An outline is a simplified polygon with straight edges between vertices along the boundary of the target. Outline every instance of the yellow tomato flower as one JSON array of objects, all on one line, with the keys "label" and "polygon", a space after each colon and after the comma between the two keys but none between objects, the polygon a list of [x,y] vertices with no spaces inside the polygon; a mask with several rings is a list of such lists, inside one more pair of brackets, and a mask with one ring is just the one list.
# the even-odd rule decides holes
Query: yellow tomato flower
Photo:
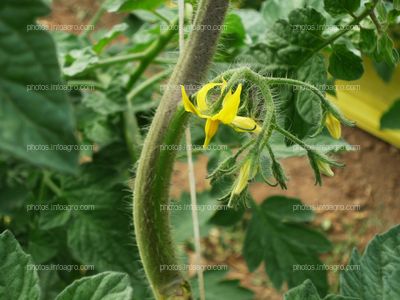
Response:
[{"label": "yellow tomato flower", "polygon": [[207,94],[214,87],[219,86],[222,94],[225,89],[227,84],[225,80],[221,83],[209,83],[205,85],[197,92],[196,101],[196,106],[191,102],[185,90],[184,86],[181,86],[183,106],[186,111],[195,114],[201,118],[206,119],[205,130],[205,139],[203,147],[207,147],[209,144],[212,138],[216,133],[221,122],[232,127],[237,131],[242,132],[251,132],[260,133],[261,128],[252,118],[240,116],[237,115],[240,102],[240,95],[242,90],[242,86],[240,83],[234,93],[230,90],[228,91],[223,100],[222,107],[220,111],[214,115],[210,115],[210,108],[207,102]]},{"label": "yellow tomato flower", "polygon": [[339,120],[334,116],[330,113],[328,113],[326,117],[325,124],[331,136],[336,139],[340,139],[341,135],[341,125]]},{"label": "yellow tomato flower", "polygon": [[334,173],[331,168],[329,164],[320,160],[317,160],[317,165],[321,173],[327,176],[332,177],[334,176]]}]

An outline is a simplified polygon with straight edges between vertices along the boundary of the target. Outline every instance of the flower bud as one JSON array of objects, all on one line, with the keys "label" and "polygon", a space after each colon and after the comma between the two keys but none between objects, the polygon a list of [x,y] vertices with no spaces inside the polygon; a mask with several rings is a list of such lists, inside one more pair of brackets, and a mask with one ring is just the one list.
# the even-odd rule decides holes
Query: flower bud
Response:
[{"label": "flower bud", "polygon": [[329,164],[323,161],[319,160],[317,160],[317,165],[321,173],[327,176],[332,177],[334,176],[334,173],[331,168]]},{"label": "flower bud", "polygon": [[241,194],[248,184],[248,182],[251,178],[254,172],[251,172],[252,160],[253,159],[247,159],[241,167],[239,173],[239,175],[235,182],[232,193],[233,195],[237,195]]},{"label": "flower bud", "polygon": [[340,139],[341,135],[341,125],[339,120],[334,116],[330,113],[328,113],[326,117],[325,124],[331,136],[336,139]]}]

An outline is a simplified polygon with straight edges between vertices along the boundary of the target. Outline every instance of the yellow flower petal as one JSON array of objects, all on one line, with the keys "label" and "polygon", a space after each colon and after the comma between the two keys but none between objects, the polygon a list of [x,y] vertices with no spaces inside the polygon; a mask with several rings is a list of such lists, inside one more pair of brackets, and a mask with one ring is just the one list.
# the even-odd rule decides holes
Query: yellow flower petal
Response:
[{"label": "yellow flower petal", "polygon": [[329,164],[325,162],[318,160],[317,163],[319,169],[321,173],[327,176],[332,177],[334,176],[334,173],[331,168]]},{"label": "yellow flower petal", "polygon": [[328,113],[325,122],[325,124],[331,136],[336,139],[340,139],[341,135],[341,125],[339,120],[334,116],[330,113]]},{"label": "yellow flower petal", "polygon": [[190,100],[187,94],[183,85],[181,85],[182,99],[185,111],[193,113],[199,116],[200,116],[200,114],[196,107],[194,105]]},{"label": "yellow flower petal", "polygon": [[253,119],[246,117],[239,116],[235,116],[235,117],[231,123],[235,130],[239,132],[253,132],[257,133],[257,134],[261,132],[261,128]]},{"label": "yellow flower petal", "polygon": [[200,111],[202,113],[208,110],[208,106],[206,98],[209,91],[216,86],[220,86],[222,84],[220,83],[209,83],[205,85],[197,92],[197,99],[196,97],[197,102],[197,106]]},{"label": "yellow flower petal", "polygon": [[242,88],[243,87],[240,83],[236,90],[232,95],[231,91],[229,91],[226,95],[223,102],[223,106],[221,110],[215,115],[211,118],[214,120],[218,120],[225,124],[228,124],[232,122],[237,114],[240,102],[240,96]]},{"label": "yellow flower petal", "polygon": [[217,120],[213,120],[209,118],[208,118],[206,122],[205,129],[205,140],[203,146],[203,148],[209,147],[208,146],[212,138],[216,133],[218,129],[219,123],[219,121]]}]

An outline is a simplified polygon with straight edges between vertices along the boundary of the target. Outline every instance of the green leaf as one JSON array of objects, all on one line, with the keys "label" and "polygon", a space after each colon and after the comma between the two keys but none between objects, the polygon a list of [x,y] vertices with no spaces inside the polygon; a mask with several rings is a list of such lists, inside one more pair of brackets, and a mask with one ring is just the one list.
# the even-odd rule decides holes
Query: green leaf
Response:
[{"label": "green leaf", "polygon": [[39,281],[37,273],[32,267],[34,267],[33,262],[30,256],[24,253],[24,252],[11,232],[5,230],[0,236],[0,264],[1,268],[0,279],[0,299],[29,299],[31,300],[40,299],[40,292]]},{"label": "green leaf", "polygon": [[161,26],[157,23],[152,24],[148,23],[144,23],[135,33],[132,38],[132,45],[129,49],[130,52],[137,52],[144,51],[153,43],[155,39],[157,39],[161,32],[160,27]]},{"label": "green leaf", "polygon": [[99,61],[98,57],[91,47],[88,47],[80,49],[75,49],[69,52],[65,57],[65,62],[62,70],[65,75],[72,77],[85,72]]},{"label": "green leaf", "polygon": [[395,48],[394,49],[394,44],[390,37],[389,37],[387,33],[382,33],[378,39],[377,50],[377,54],[378,58],[384,61],[389,65],[393,66],[396,65],[399,59],[399,54]]},{"label": "green leaf", "polygon": [[375,9],[377,16],[378,21],[382,23],[386,23],[388,20],[388,11],[386,6],[384,2],[380,1],[378,1],[375,7]]},{"label": "green leaf", "polygon": [[389,11],[387,19],[388,26],[395,25],[399,22],[397,22],[398,18],[400,15],[400,9],[396,10],[397,9],[393,9]]},{"label": "green leaf", "polygon": [[[59,171],[72,173],[76,172],[78,165],[78,152],[50,149],[54,145],[76,145],[76,140],[74,136],[74,123],[72,109],[65,92],[61,85],[58,63],[54,45],[50,35],[42,29],[37,31],[35,19],[48,13],[48,8],[40,0],[3,0],[0,4],[0,46],[2,55],[0,57],[1,74],[0,83],[0,149],[36,165],[52,168]],[[33,150],[33,147],[48,147],[49,150]]]},{"label": "green leaf", "polygon": [[[321,125],[322,119],[322,109],[320,99],[315,94],[305,90],[298,90],[296,94],[296,108],[299,115],[307,124],[307,134],[312,135],[318,130]],[[327,82],[327,74],[325,70],[324,59],[322,55],[314,55],[308,62],[298,69],[297,74],[297,79],[315,86],[323,93],[325,93],[324,89]]]},{"label": "green leaf", "polygon": [[108,95],[108,92],[112,90],[113,86],[105,93],[99,92],[89,93],[85,93],[82,99],[83,105],[79,106],[78,112],[79,126],[80,131],[84,133],[84,137],[86,141],[92,144],[96,144],[102,147],[121,140],[122,136],[119,132],[118,122],[120,118],[116,113],[121,111],[125,106],[125,102],[122,106],[117,98],[113,98]]},{"label": "green leaf", "polygon": [[[71,212],[69,210],[61,211],[53,211],[49,210],[51,211],[42,211],[39,217],[39,228],[42,230],[48,230],[63,226],[68,222],[71,216]],[[61,204],[58,202],[54,202],[55,205],[56,204]],[[66,202],[62,204],[68,204]],[[49,203],[51,205],[54,203]]]},{"label": "green leaf", "polygon": [[300,285],[289,290],[284,296],[284,300],[319,300],[321,299],[315,287],[311,281],[307,279],[305,282]]},{"label": "green leaf", "polygon": [[[29,227],[31,222],[27,210],[27,204],[30,199],[32,199],[32,187],[35,183],[31,185],[25,176],[28,173],[26,168],[27,164],[18,162],[6,155],[0,153],[0,193],[1,197],[0,206],[0,214],[3,218],[2,224],[6,223],[5,220],[9,220],[10,222],[7,227],[12,228],[14,233],[17,235],[26,231]],[[29,167],[30,172],[28,177],[33,178],[37,174]]]},{"label": "green leaf", "polygon": [[105,4],[104,2],[104,7],[110,12],[117,12],[115,11],[124,12],[130,12],[130,11],[139,9],[152,10],[156,8],[164,2],[164,0],[148,0],[144,1],[140,0],[106,0]]},{"label": "green leaf", "polygon": [[400,246],[400,224],[386,232],[375,236],[369,243],[363,255],[359,255],[358,251],[354,249],[351,257],[349,263],[352,267],[342,272],[340,278],[340,289],[341,295],[360,298],[358,299],[371,300],[380,299],[385,300],[400,299]]},{"label": "green leaf", "polygon": [[226,16],[224,23],[223,29],[221,35],[221,43],[225,46],[219,48],[216,54],[216,59],[221,60],[228,60],[235,57],[238,52],[239,54],[240,47],[244,44],[244,40],[246,36],[246,32],[241,18],[237,14],[231,13]]},{"label": "green leaf", "polygon": [[342,44],[335,44],[332,49],[333,51],[329,59],[329,66],[328,70],[331,75],[336,78],[339,79],[350,81],[358,79],[363,75],[364,69],[362,63],[362,59],[349,50],[348,50],[346,46]]},{"label": "green leaf", "polygon": [[302,223],[310,222],[314,219],[315,215],[312,209],[308,206],[303,204],[299,199],[293,198],[289,198],[282,196],[272,196],[263,202],[269,201],[265,204],[261,204],[265,207],[267,207],[270,209],[269,214],[272,217],[279,219],[283,222],[287,222]]},{"label": "green leaf", "polygon": [[[304,64],[299,65],[301,62],[301,58],[307,57],[312,54],[313,48],[318,46],[323,40],[322,33],[326,20],[319,12],[314,9],[308,8],[300,8],[289,13],[289,21],[279,20],[268,30],[265,36],[265,44],[260,42],[259,47],[243,60],[252,62],[255,60],[260,64],[260,73],[267,73],[277,77],[289,77],[302,80],[313,84],[323,89],[326,83],[326,72],[324,62],[322,57],[318,55],[312,57]],[[284,127],[301,139],[314,134],[319,127],[322,117],[322,110],[320,105],[313,94],[307,91],[297,91],[292,88],[286,86],[276,87],[279,98],[279,107],[282,113],[283,117],[281,121]],[[309,28],[313,30],[305,30]]]},{"label": "green leaf", "polygon": [[374,29],[366,29],[361,27],[360,32],[360,48],[364,53],[369,54],[373,54],[377,46],[377,37]]},{"label": "green leaf", "polygon": [[65,282],[60,278],[60,274],[58,271],[54,270],[41,270],[37,273],[39,273],[39,280],[41,288],[41,299],[55,299],[60,292],[65,288]]},{"label": "green leaf", "polygon": [[86,46],[81,38],[77,35],[72,33],[61,31],[50,31],[51,35],[53,38],[55,42],[58,56],[59,64],[60,66],[64,66],[65,62],[66,56],[69,52],[75,49],[83,48]]},{"label": "green leaf", "polygon": [[29,191],[25,185],[21,184],[17,184],[14,186],[8,186],[6,183],[3,187],[0,180],[0,193],[2,197],[0,204],[0,214],[12,216],[17,213],[18,210],[22,209],[26,211],[25,203],[28,199],[29,195]]},{"label": "green leaf", "polygon": [[114,272],[105,272],[92,276],[83,278],[75,281],[67,287],[57,296],[56,300],[80,300],[84,299],[99,300],[131,300],[133,291],[129,282],[129,278],[126,274]]},{"label": "green leaf", "polygon": [[[316,46],[323,40],[321,36],[323,25],[325,25],[325,19],[319,12],[314,9],[307,8],[302,8],[293,11],[289,14],[288,21],[280,20],[273,25],[271,32],[267,32],[267,43],[270,47],[275,49],[277,57],[282,64],[297,67],[299,63],[299,57],[303,57],[311,53],[313,46]],[[316,28],[312,30],[306,30],[303,28]]]},{"label": "green leaf", "polygon": [[321,37],[326,20],[324,16],[315,9],[303,8],[292,11],[289,15],[289,21],[292,30],[297,30],[297,32],[294,32],[291,37],[291,42],[305,48],[310,49],[317,46],[317,44],[321,42],[324,39]]},{"label": "green leaf", "polygon": [[246,33],[255,38],[256,38],[263,33],[264,33],[266,27],[267,27],[266,23],[261,14],[257,11],[253,9],[239,9],[234,11],[241,19],[243,25],[245,29],[245,33]]},{"label": "green leaf", "polygon": [[[284,296],[284,300],[322,300],[322,298],[319,295],[317,290],[314,285],[310,280],[306,280],[300,285],[289,290]],[[358,298],[347,297],[336,295],[329,294],[324,298],[323,299],[326,300],[357,300]]]},{"label": "green leaf", "polygon": [[47,261],[57,255],[58,249],[59,236],[53,231],[45,231],[35,230],[31,235],[29,240],[28,249],[29,253],[32,255],[33,259],[37,264],[41,264]]},{"label": "green leaf", "polygon": [[[292,68],[297,68],[299,62],[299,58],[308,55],[312,53],[312,48],[317,46],[323,39],[321,35],[323,26],[325,23],[325,19],[317,10],[310,8],[302,8],[291,11],[288,17],[288,21],[284,20],[279,20],[272,25],[265,35],[265,43],[268,49],[266,49],[265,45],[261,45],[263,50],[270,50],[272,55],[267,57],[272,61],[262,63],[282,65],[285,69]],[[313,30],[306,30],[303,28],[313,28]]]},{"label": "green leaf", "polygon": [[117,270],[132,272],[130,262],[134,261],[134,251],[127,241],[131,240],[129,232],[131,230],[129,221],[128,212],[123,209],[123,201],[124,193],[117,191],[123,189],[122,185],[120,189],[107,187],[101,188],[99,185],[81,186],[67,187],[65,195],[69,203],[77,205],[81,199],[85,199],[85,205],[94,205],[94,210],[82,210],[74,211],[73,219],[67,229],[68,235],[68,244],[75,258],[83,262],[90,264],[94,264],[101,270],[111,267],[117,267]]},{"label": "green leaf", "polygon": [[313,8],[317,10],[322,10],[321,0],[307,0],[287,1],[273,0],[269,0],[264,2],[263,1],[260,11],[266,22],[268,26],[272,25],[275,22],[280,19],[286,19],[291,11],[300,8],[304,7],[308,7]]},{"label": "green leaf", "polygon": [[[126,166],[122,168],[121,163],[122,155],[113,152],[116,157],[108,158],[100,152],[90,164],[83,165],[80,174],[79,181],[74,177],[64,178],[63,183],[64,188],[62,198],[70,205],[77,207],[70,212],[71,216],[66,226],[68,247],[74,259],[85,265],[94,265],[96,271],[114,271],[127,273],[130,277],[131,283],[134,288],[134,295],[139,299],[144,299],[149,295],[146,285],[142,279],[139,262],[139,256],[134,242],[130,205],[131,197],[127,187],[122,183],[128,181],[128,174],[120,171],[122,169],[128,170]],[[118,156],[119,163],[114,162]]]},{"label": "green leaf", "polygon": [[[243,250],[243,254],[250,271],[254,271],[264,260],[266,271],[274,286],[279,289],[285,280],[290,288],[302,283],[305,279],[310,279],[315,282],[318,290],[321,294],[325,294],[328,288],[326,275],[326,271],[317,269],[317,265],[322,265],[317,254],[326,252],[331,249],[331,244],[322,234],[312,229],[304,224],[312,219],[312,213],[309,209],[305,209],[300,200],[281,196],[274,196],[266,199],[260,206],[253,205],[253,215],[247,230]],[[298,265],[306,265],[306,270],[299,270]],[[308,268],[315,268],[311,270]]]},{"label": "green leaf", "polygon": [[229,35],[238,40],[239,41],[244,39],[245,38],[246,32],[244,26],[241,19],[238,15],[234,13],[231,13],[227,15],[225,19],[223,28],[222,35]]},{"label": "green leaf", "polygon": [[[261,73],[267,73],[277,77],[293,76],[298,68],[301,61],[300,59],[312,54],[313,48],[318,46],[323,40],[322,33],[322,28],[326,21],[324,17],[317,11],[311,8],[302,8],[290,12],[288,21],[281,19],[268,28],[263,38],[260,38],[259,42],[252,46],[249,50],[238,57],[237,60],[244,63],[250,63]],[[293,102],[291,91],[282,96],[281,90],[279,93],[285,101]],[[313,30],[304,30],[309,28]]]},{"label": "green leaf", "polygon": [[101,115],[107,115],[112,114],[118,112],[124,111],[126,103],[120,103],[118,97],[117,99],[113,99],[109,97],[104,93],[99,91],[95,91],[91,93],[86,93],[83,95],[82,102],[84,105],[92,109],[97,113]]},{"label": "green leaf", "polygon": [[356,11],[360,6],[360,0],[324,0],[324,7],[325,9],[330,15],[335,16],[348,13],[352,13]]},{"label": "green leaf", "polygon": [[210,219],[209,222],[212,224],[219,226],[231,226],[235,224],[241,220],[244,214],[245,210],[242,208],[238,208],[237,210],[233,209],[222,210],[218,210]]},{"label": "green leaf", "polygon": [[383,114],[380,121],[380,128],[383,129],[400,129],[400,98],[395,101],[387,111],[383,113]]},{"label": "green leaf", "polygon": [[[250,300],[254,298],[253,293],[249,290],[239,286],[239,280],[228,280],[224,279],[226,272],[222,271],[208,271],[204,273],[204,279],[206,288],[205,291],[205,298],[208,300],[219,300],[223,299],[238,300]],[[197,296],[195,299],[199,299],[198,281],[196,277],[191,280],[192,290],[193,288],[193,294]]]},{"label": "green leaf", "polygon": [[120,23],[122,24],[117,24],[112,27],[105,35],[92,46],[93,50],[98,54],[100,54],[104,48],[105,47],[120,35],[128,28],[128,25],[124,23]]}]

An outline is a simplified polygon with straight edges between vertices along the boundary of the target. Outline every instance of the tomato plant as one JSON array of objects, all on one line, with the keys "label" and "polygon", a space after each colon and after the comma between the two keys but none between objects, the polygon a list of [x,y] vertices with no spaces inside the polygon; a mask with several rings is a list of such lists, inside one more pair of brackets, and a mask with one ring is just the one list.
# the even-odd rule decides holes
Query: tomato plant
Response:
[{"label": "tomato plant", "polygon": [[[399,2],[379,0],[319,1],[230,1],[224,0],[172,1],[104,0],[88,24],[81,25],[79,34],[64,31],[74,25],[55,26],[45,21],[52,1],[32,0],[3,0],[0,4],[0,167],[0,266],[0,299],[255,299],[253,291],[226,277],[227,266],[203,272],[204,240],[214,230],[239,231],[241,253],[249,272],[256,272],[262,264],[270,286],[283,293],[285,299],[398,299],[400,227],[396,226],[372,239],[362,255],[354,249],[346,269],[341,272],[337,289],[329,285],[327,268],[320,268],[334,246],[325,234],[314,225],[315,212],[298,198],[273,195],[262,201],[255,200],[248,186],[259,181],[278,191],[288,189],[288,180],[282,159],[301,155],[307,161],[318,186],[335,174],[336,169],[344,166],[336,154],[345,152],[349,145],[342,137],[342,126],[355,126],[326,95],[334,93],[336,80],[353,82],[363,76],[365,60],[373,60],[381,77],[388,78],[399,62],[398,50]],[[183,161],[188,165],[189,193],[171,200],[170,189],[175,161]],[[209,187],[197,192],[193,160],[206,155]],[[381,128],[399,129],[398,101],[381,118]],[[121,22],[107,29],[98,28],[99,21],[106,15],[113,15]],[[194,262],[189,260],[191,249],[195,254]]]}]

